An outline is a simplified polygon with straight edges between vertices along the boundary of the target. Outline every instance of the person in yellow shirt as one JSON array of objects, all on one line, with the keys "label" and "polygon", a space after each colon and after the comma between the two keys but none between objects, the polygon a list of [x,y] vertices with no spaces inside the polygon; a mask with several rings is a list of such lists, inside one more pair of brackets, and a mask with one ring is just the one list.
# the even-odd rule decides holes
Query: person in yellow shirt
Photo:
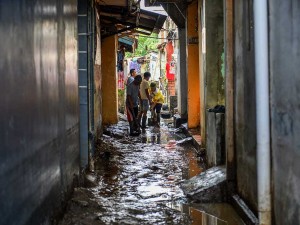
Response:
[{"label": "person in yellow shirt", "polygon": [[159,128],[160,126],[160,114],[162,106],[162,105],[164,102],[164,97],[162,93],[157,87],[155,82],[152,82],[150,85],[150,95],[152,99],[151,110],[154,114],[154,110],[156,113],[156,119],[154,115],[154,118],[152,118],[156,120],[156,124]]}]

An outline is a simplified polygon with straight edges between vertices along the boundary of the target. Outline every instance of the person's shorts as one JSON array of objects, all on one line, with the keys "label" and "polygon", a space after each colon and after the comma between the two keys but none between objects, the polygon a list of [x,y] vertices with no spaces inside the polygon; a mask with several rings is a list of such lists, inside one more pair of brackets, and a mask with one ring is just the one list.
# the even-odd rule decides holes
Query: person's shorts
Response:
[{"label": "person's shorts", "polygon": [[161,112],[162,104],[160,103],[156,103],[156,106],[155,104],[154,108],[156,112],[156,113],[160,113]]},{"label": "person's shorts", "polygon": [[141,111],[148,111],[149,109],[149,102],[147,98],[147,100],[143,99],[142,99],[141,104],[140,108],[141,106]]}]

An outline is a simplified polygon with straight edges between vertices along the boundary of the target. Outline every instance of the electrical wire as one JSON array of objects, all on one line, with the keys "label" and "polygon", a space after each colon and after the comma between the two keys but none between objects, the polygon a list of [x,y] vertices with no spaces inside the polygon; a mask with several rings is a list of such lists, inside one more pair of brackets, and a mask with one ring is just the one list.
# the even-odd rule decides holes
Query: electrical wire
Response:
[{"label": "electrical wire", "polygon": [[153,37],[142,35],[138,35],[138,37],[145,37],[155,39],[163,39],[167,40],[170,39],[174,40],[178,40],[180,39],[172,38],[165,38]]}]

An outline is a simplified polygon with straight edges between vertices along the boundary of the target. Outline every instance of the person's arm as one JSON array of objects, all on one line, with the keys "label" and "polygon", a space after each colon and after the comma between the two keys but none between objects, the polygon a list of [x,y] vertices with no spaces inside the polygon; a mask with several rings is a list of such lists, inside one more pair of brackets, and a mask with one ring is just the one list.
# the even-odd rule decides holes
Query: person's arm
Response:
[{"label": "person's arm", "polygon": [[145,91],[147,98],[149,101],[150,103],[151,101],[149,93],[149,90],[147,89],[145,89]]},{"label": "person's arm", "polygon": [[129,104],[129,106],[132,110],[134,106],[133,101],[131,95],[127,95],[127,97]]},{"label": "person's arm", "polygon": [[149,92],[149,88],[150,88],[148,84],[144,90],[150,105],[151,105],[151,100]]},{"label": "person's arm", "polygon": [[151,96],[151,104],[150,102],[151,109],[152,111],[155,107],[157,102],[156,101],[156,96],[153,92],[150,96]]},{"label": "person's arm", "polygon": [[133,103],[133,100],[131,96],[132,94],[132,86],[130,85],[128,85],[127,90],[127,98],[129,105],[129,106],[132,110],[134,105]]},{"label": "person's arm", "polygon": [[140,89],[138,93],[138,96],[139,100],[141,106],[142,104],[142,100],[140,91],[141,91]]}]

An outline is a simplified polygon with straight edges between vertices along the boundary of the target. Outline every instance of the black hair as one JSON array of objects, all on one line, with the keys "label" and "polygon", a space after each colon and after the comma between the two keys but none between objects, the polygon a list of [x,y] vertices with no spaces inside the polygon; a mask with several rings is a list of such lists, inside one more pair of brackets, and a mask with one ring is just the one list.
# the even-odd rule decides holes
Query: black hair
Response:
[{"label": "black hair", "polygon": [[134,68],[132,69],[130,69],[130,75],[132,75],[132,73],[136,70]]},{"label": "black hair", "polygon": [[134,79],[134,81],[139,82],[143,81],[142,80],[142,79],[141,75],[137,75]]},{"label": "black hair", "polygon": [[144,74],[144,78],[151,77],[151,73],[149,72],[145,72]]},{"label": "black hair", "polygon": [[156,87],[156,83],[154,82],[153,81],[150,85],[150,87]]}]

